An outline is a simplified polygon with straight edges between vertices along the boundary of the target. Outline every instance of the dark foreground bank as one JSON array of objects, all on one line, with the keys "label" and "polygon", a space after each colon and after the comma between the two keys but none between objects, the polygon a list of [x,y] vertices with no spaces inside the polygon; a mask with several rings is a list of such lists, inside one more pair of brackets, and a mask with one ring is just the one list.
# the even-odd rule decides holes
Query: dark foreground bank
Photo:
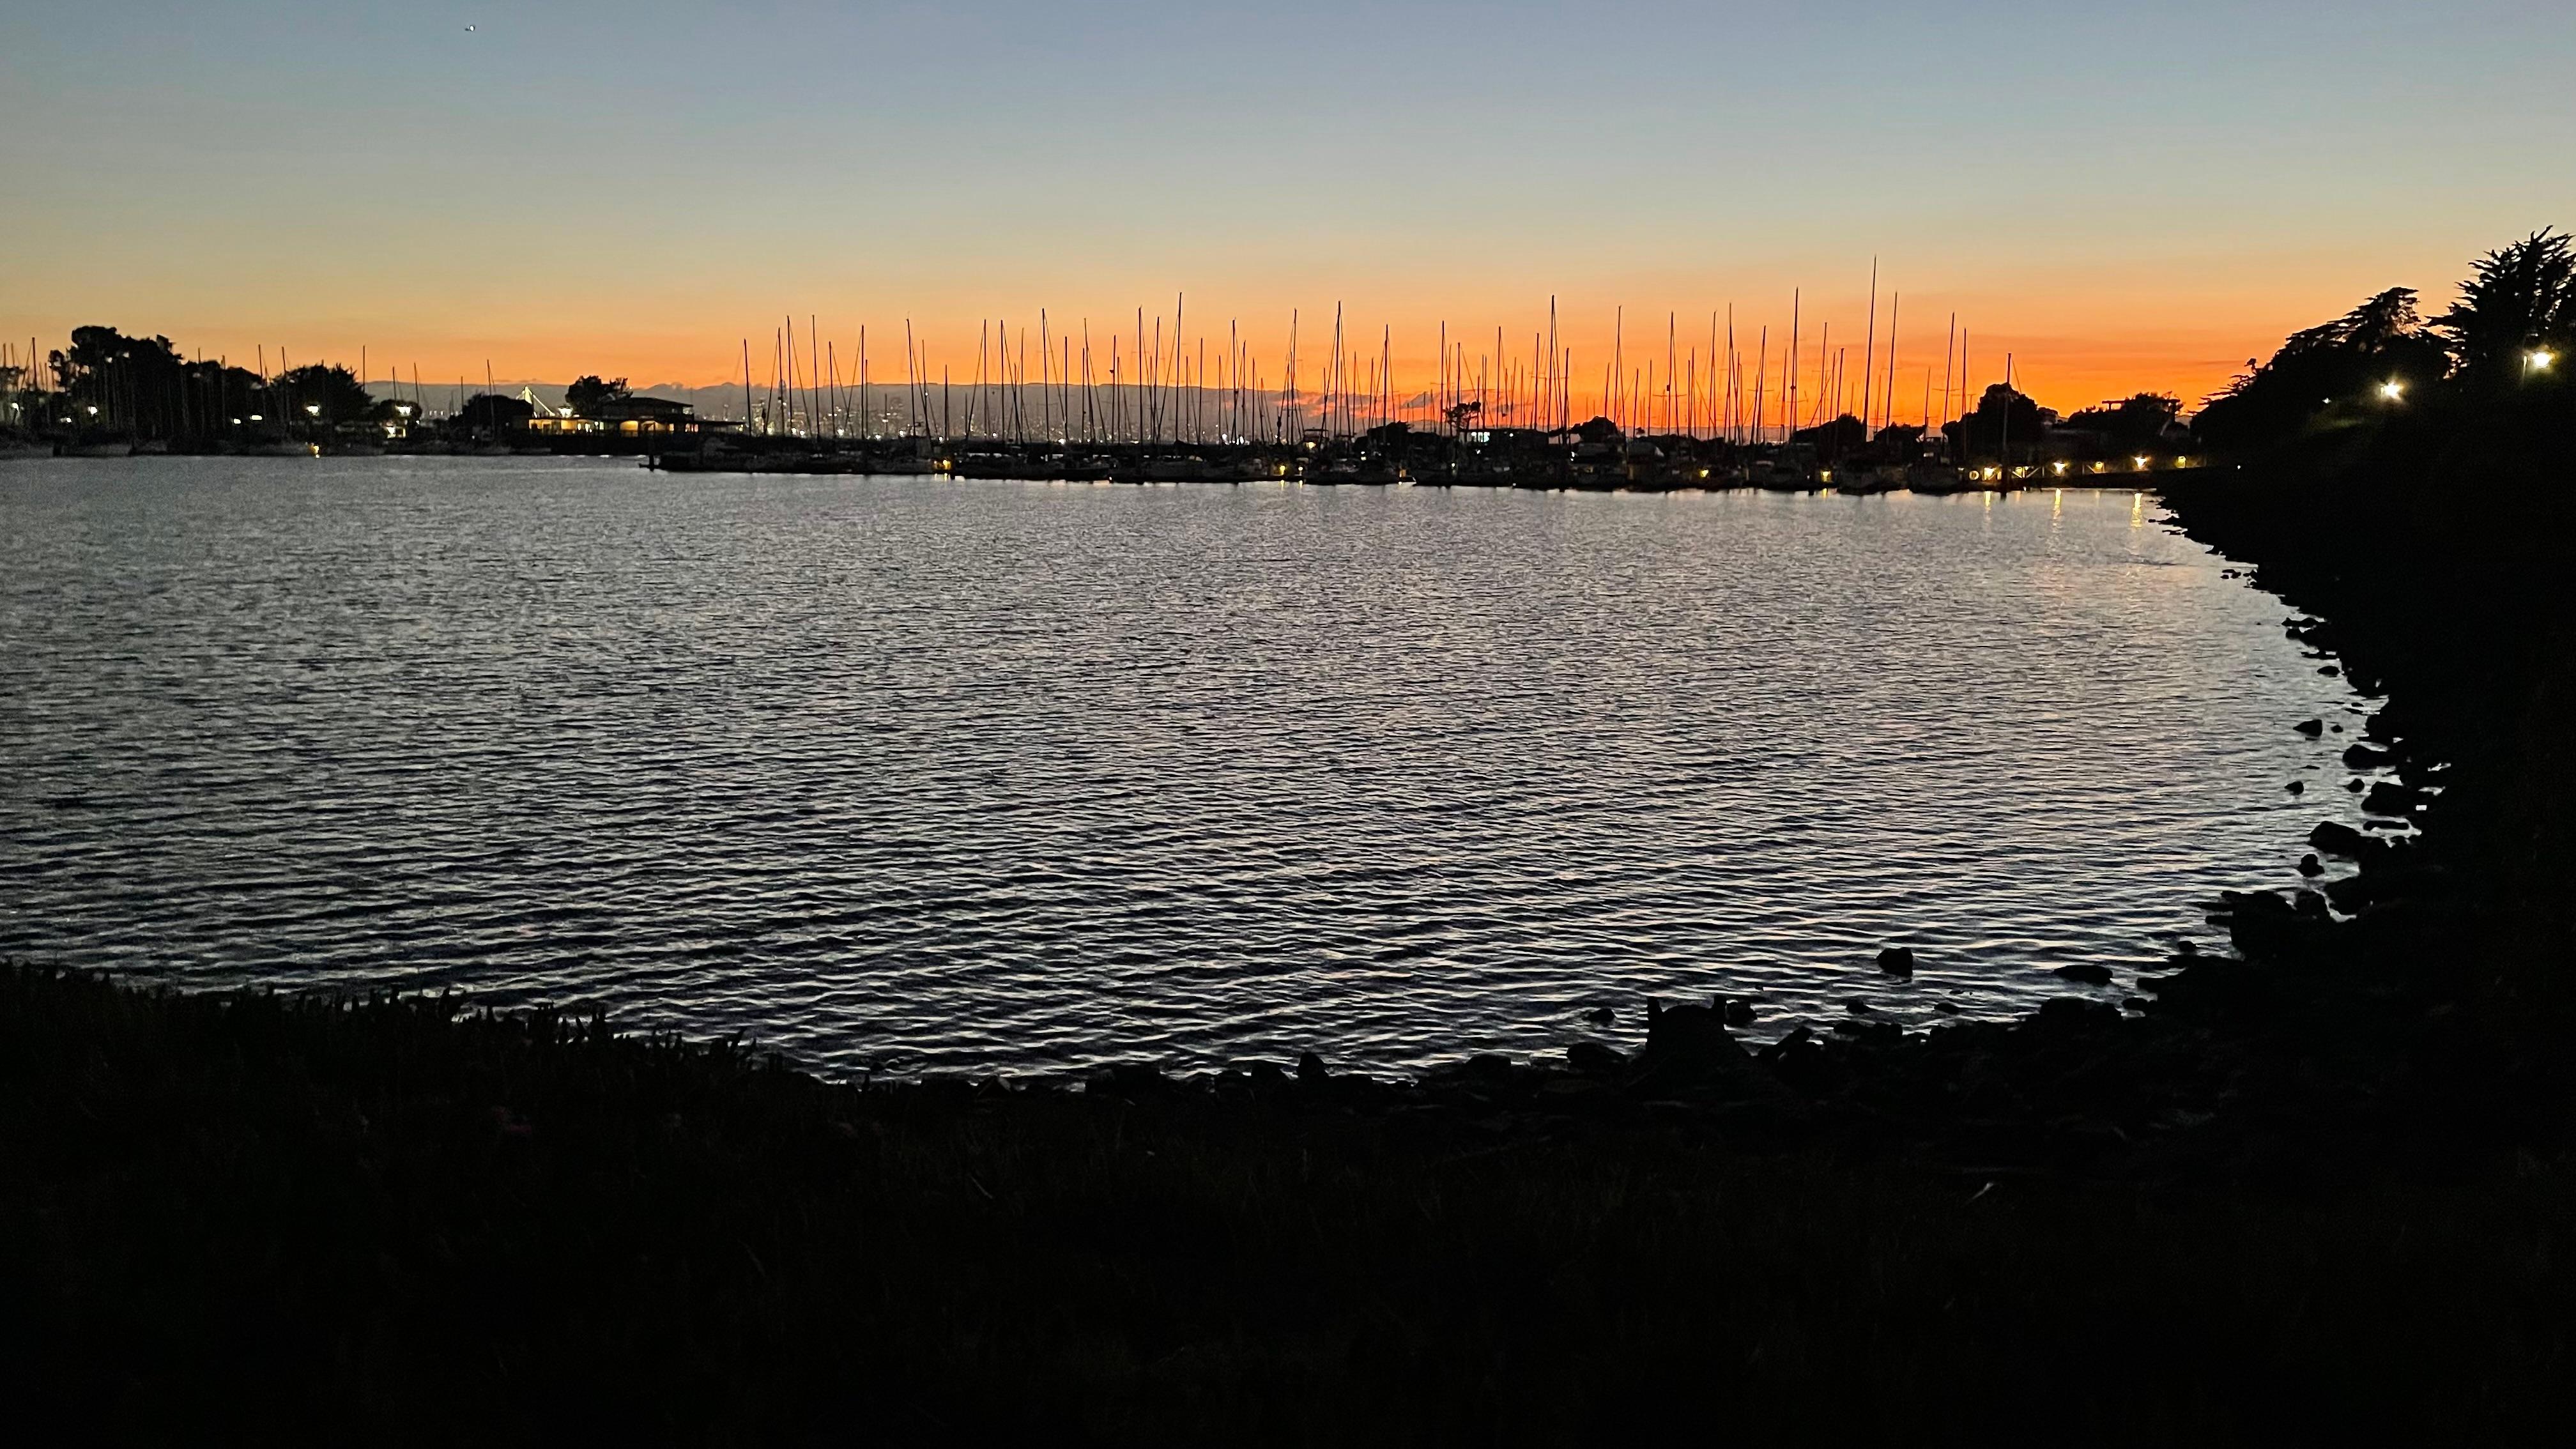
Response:
[{"label": "dark foreground bank", "polygon": [[726,1047],[639,1040],[532,1018],[458,1018],[436,1003],[331,1004],[145,995],[95,982],[16,972],[5,979],[8,1312],[23,1319],[16,1395],[116,1436],[192,1437],[216,1426],[331,1438],[588,1437],[623,1429],[695,1439],[919,1440],[1025,1429],[1061,1442],[1439,1442],[1584,1438],[1657,1421],[1758,1438],[1907,1439],[1974,1427],[2088,1441],[2317,1440],[2396,1429],[2450,1441],[2530,1435],[2565,1410],[2570,1174],[2555,1158],[2445,1154],[2394,1164],[2291,1148],[2297,1170],[2138,1172],[2008,1139],[1989,1146],[2023,1160],[1965,1163],[1687,1079],[1647,1092],[1567,1077],[1402,1091],[1343,1080],[1245,1079],[1198,1091],[1137,1078],[1075,1095],[948,1084],[869,1093],[829,1086]]},{"label": "dark foreground bank", "polygon": [[163,995],[27,970],[0,976],[0,1297],[17,1330],[13,1401],[128,1437],[249,1428],[281,1437],[967,1440],[1015,1429],[1073,1442],[1579,1440],[1650,1426],[1759,1440],[1943,1439],[1975,1431],[2090,1442],[2538,1439],[2568,1412],[2574,1166],[2566,1159],[2564,797],[2555,715],[2565,699],[2564,601],[2522,568],[2566,536],[2563,504],[2532,490],[2479,505],[2343,475],[2175,496],[2182,520],[2321,620],[2296,625],[2388,701],[2355,759],[2398,771],[2378,805],[2423,827],[2409,845],[2322,836],[2362,868],[2315,897],[2253,896],[2224,903],[2245,959],[2177,961],[2127,1014],[2070,999],[2015,1027],[1966,1025],[1911,1038],[1865,1025],[1752,1053],[1705,1007],[1664,1011],[1635,1060],[1592,1051],[1547,1069],[1483,1060],[1405,1087],[1334,1076],[1321,1064],[1176,1084],[1137,1070],[1071,1092],[949,1082],[865,1091],[823,1083],[731,1047],[619,1037],[597,1024],[463,1015],[436,1001],[337,1003]]}]

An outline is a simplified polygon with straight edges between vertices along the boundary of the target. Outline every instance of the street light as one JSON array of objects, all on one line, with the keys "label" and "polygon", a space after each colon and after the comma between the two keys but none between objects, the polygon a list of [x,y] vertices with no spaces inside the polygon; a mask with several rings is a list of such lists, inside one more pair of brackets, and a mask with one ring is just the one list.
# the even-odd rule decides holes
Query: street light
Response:
[{"label": "street light", "polygon": [[2401,400],[2404,390],[2403,382],[2393,379],[2382,384],[2379,390],[2383,398],[2391,402]]},{"label": "street light", "polygon": [[2526,355],[2526,372],[2545,372],[2549,370],[2556,359],[2553,353],[2547,350],[2534,350]]}]

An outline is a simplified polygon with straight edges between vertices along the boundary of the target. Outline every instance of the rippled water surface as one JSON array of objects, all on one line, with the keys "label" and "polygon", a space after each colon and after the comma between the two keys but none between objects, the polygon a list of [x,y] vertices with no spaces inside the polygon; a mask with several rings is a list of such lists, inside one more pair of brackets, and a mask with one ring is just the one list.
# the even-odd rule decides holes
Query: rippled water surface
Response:
[{"label": "rippled water surface", "polygon": [[[496,1001],[607,1007],[630,1023],[748,1033],[828,1066],[1065,1068],[1135,1056],[1193,1065],[1307,1049],[1377,1069],[1564,1043],[1605,1003],[1631,1037],[1643,994],[1761,993],[1767,1026],[1838,1016],[1857,994],[1899,1018],[2010,1013],[2067,989],[2050,968],[2102,961],[2126,978],[2176,935],[2208,935],[2193,904],[2223,887],[2281,883],[2319,809],[2350,809],[2330,754],[2287,725],[2357,703],[2277,628],[2283,613],[2128,493],[1874,498],[664,477],[601,462],[169,460],[0,464],[0,951],[33,962],[159,970],[188,982],[471,988]],[[1911,987],[1881,982],[1870,957],[1893,941],[1919,953]]]}]

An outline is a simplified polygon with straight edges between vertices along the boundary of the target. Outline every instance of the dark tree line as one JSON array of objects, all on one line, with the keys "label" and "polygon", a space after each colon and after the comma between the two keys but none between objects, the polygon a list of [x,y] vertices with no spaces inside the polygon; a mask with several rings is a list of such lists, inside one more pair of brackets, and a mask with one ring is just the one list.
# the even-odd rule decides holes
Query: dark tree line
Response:
[{"label": "dark tree line", "polygon": [[290,432],[304,428],[387,421],[396,416],[394,402],[374,398],[350,369],[334,365],[306,364],[269,378],[220,360],[187,360],[165,336],[134,337],[104,325],[74,328],[69,347],[48,354],[51,389],[35,389],[36,378],[21,379],[22,414],[33,429],[175,441]]},{"label": "dark tree line", "polygon": [[2206,444],[2226,450],[2253,450],[2276,446],[2322,429],[2346,428],[2393,416],[2400,409],[2472,405],[2491,413],[2566,408],[2576,396],[2565,384],[2570,350],[2576,348],[2576,257],[2567,234],[2544,230],[2478,258],[2454,305],[2429,322],[2420,316],[2416,290],[2395,287],[2373,295],[2341,317],[2290,335],[2270,360],[2256,363],[2204,406],[2193,425]]},{"label": "dark tree line", "polygon": [[2062,427],[2100,435],[2116,449],[2143,449],[2155,447],[2178,420],[2182,406],[2180,398],[2168,394],[2138,393],[2126,399],[2110,401],[2071,414],[2063,420]]}]

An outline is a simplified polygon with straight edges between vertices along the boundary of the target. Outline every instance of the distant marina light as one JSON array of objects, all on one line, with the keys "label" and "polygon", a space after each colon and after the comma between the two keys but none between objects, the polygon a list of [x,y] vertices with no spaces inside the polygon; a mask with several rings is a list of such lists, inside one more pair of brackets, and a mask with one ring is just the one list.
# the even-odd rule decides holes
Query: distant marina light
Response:
[{"label": "distant marina light", "polygon": [[2402,398],[2404,391],[2404,386],[2402,382],[2397,380],[2391,380],[2382,384],[2380,390],[2382,397],[2390,401],[2396,401]]},{"label": "distant marina light", "polygon": [[2527,361],[2528,371],[2548,371],[2556,359],[2553,352],[2546,350],[2535,350],[2528,354]]}]

